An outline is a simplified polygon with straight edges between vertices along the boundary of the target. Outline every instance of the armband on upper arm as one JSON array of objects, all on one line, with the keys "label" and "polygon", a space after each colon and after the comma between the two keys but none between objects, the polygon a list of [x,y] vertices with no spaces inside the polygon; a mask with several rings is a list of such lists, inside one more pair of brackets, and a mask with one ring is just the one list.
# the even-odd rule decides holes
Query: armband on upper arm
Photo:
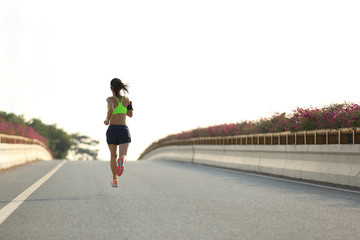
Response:
[{"label": "armband on upper arm", "polygon": [[131,100],[128,106],[127,105],[127,110],[133,110],[132,102]]}]

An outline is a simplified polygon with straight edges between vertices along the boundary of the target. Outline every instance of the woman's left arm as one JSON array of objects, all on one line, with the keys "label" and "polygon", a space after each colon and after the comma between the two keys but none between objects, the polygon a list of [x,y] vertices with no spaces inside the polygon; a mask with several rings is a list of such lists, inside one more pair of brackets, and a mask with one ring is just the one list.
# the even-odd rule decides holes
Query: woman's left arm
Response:
[{"label": "woman's left arm", "polygon": [[126,115],[129,117],[132,117],[133,115],[133,108],[132,103],[129,99],[129,103],[127,107],[127,111]]}]

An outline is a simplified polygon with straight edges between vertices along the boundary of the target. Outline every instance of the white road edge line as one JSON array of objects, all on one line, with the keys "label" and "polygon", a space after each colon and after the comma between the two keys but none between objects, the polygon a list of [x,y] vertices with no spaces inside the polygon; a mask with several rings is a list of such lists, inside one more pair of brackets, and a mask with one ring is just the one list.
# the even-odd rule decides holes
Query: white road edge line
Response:
[{"label": "white road edge line", "polygon": [[44,183],[54,174],[67,162],[65,160],[60,163],[54,168],[40,179],[27,189],[19,195],[9,203],[1,209],[0,210],[0,225],[21,205],[26,199]]}]

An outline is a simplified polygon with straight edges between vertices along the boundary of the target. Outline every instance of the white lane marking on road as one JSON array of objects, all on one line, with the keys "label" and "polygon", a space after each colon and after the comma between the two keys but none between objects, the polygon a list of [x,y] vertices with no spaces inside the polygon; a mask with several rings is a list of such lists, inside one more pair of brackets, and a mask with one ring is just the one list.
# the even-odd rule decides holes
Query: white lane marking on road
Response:
[{"label": "white lane marking on road", "polygon": [[21,205],[26,199],[44,183],[54,174],[67,162],[64,160],[44,176],[27,189],[19,195],[9,203],[0,210],[0,225]]}]

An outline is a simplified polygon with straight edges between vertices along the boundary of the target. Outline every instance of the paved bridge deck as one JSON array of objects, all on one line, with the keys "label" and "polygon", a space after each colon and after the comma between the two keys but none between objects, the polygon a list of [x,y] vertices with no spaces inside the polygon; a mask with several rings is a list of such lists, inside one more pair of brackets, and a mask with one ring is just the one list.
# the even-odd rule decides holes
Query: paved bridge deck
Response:
[{"label": "paved bridge deck", "polygon": [[[360,193],[354,191],[334,189],[229,170],[176,162],[160,161],[127,162],[118,190],[110,186],[109,162],[68,162],[24,201],[0,226],[0,239],[152,239],[309,239],[354,239],[360,236],[359,222],[360,218]],[[0,209],[5,206],[26,189],[60,163],[60,161],[40,161],[0,172]]]}]

